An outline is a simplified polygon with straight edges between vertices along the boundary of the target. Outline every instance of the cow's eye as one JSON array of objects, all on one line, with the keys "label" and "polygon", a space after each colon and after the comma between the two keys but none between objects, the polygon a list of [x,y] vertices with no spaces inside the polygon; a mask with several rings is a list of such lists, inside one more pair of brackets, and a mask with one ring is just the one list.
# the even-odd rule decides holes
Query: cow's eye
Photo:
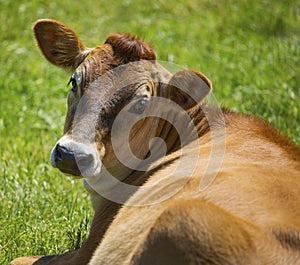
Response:
[{"label": "cow's eye", "polygon": [[134,104],[129,110],[129,112],[137,114],[142,114],[145,110],[148,105],[149,101],[149,99],[147,98],[143,98],[141,99]]},{"label": "cow's eye", "polygon": [[71,91],[75,93],[77,92],[77,84],[76,80],[75,75],[72,75],[67,85],[68,87],[71,83],[72,86]]}]

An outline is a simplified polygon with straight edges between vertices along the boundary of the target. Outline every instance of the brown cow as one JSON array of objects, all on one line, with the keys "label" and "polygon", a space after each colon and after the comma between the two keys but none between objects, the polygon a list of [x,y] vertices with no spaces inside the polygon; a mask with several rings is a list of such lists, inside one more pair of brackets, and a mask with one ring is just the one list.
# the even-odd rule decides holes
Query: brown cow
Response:
[{"label": "brown cow", "polygon": [[104,45],[91,49],[86,48],[78,39],[73,31],[61,23],[50,20],[40,20],[35,25],[34,30],[37,41],[42,52],[51,63],[75,72],[71,79],[72,87],[68,100],[68,111],[63,136],[56,144],[51,155],[51,164],[65,173],[84,178],[85,186],[90,193],[95,214],[88,239],[79,251],[58,256],[36,257],[25,257],[14,260],[11,264],[108,264],[141,265],[178,264],[300,264],[300,150],[267,123],[259,119],[208,106],[203,101],[212,88],[210,82],[203,74],[189,70],[182,70],[172,74],[155,61],[155,54],[148,45],[128,35],[114,35],[108,38]]}]

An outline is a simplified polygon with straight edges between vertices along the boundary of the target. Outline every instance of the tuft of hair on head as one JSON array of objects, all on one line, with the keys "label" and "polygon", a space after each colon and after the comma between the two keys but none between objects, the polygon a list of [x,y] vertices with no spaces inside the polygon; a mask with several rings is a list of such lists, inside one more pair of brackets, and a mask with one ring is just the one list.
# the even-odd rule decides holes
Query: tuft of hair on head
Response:
[{"label": "tuft of hair on head", "polygon": [[150,45],[142,41],[138,38],[129,34],[115,34],[110,36],[106,39],[105,44],[109,44],[112,48],[116,57],[118,57],[122,62],[123,63],[127,63],[135,61],[144,60],[154,60],[156,59],[156,55]]}]

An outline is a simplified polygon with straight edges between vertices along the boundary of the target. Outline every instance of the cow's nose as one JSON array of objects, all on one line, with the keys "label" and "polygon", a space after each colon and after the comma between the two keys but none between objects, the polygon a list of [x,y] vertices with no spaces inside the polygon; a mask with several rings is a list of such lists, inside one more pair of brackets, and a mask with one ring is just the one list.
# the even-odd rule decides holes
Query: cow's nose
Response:
[{"label": "cow's nose", "polygon": [[57,144],[55,149],[54,160],[55,158],[55,163],[58,169],[62,171],[64,173],[70,174],[76,176],[80,176],[81,174],[77,164],[74,152],[66,147]]}]

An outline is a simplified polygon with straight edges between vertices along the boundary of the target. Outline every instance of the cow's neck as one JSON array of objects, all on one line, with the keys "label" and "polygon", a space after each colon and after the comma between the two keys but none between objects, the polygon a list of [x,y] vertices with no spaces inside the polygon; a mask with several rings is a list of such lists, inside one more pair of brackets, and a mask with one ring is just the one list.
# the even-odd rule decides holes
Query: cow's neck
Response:
[{"label": "cow's neck", "polygon": [[[163,139],[166,144],[167,148],[167,155],[183,147],[196,139],[201,137],[206,134],[210,131],[210,126],[214,126],[217,117],[215,115],[211,115],[209,122],[206,116],[207,113],[203,111],[202,106],[196,105],[197,106],[187,111],[187,116],[179,114],[173,117],[173,120],[176,120],[176,126],[173,126],[173,121],[172,124],[162,119],[158,127],[160,128],[159,132],[156,136]],[[207,110],[206,111],[211,113],[211,109],[210,111]],[[206,110],[207,109],[209,108],[205,106]],[[216,112],[213,110],[212,108],[212,112]]]},{"label": "cow's neck", "polygon": [[[162,141],[158,141],[153,144],[151,150],[145,156],[145,161],[154,154],[161,154],[154,157],[149,165],[143,166],[142,170],[131,169],[120,163],[117,165],[106,170],[102,170],[99,179],[101,178],[105,180],[107,174],[118,180],[127,184],[140,186],[147,180],[148,176],[147,172],[151,170],[161,163],[159,159],[164,156],[178,150],[198,138],[209,132],[212,124],[210,119],[210,123],[201,107],[197,105],[198,106],[188,111],[189,119],[185,116],[181,116],[182,114],[175,115],[167,121],[162,119],[157,123],[157,128],[155,137],[162,139],[164,143],[162,147]],[[114,182],[104,181],[99,184],[108,192],[112,191],[115,187]],[[91,187],[85,184],[87,190],[91,192]],[[161,149],[165,149],[166,153],[161,153]],[[99,205],[98,198],[94,204]],[[177,126],[174,126],[175,122]],[[97,209],[97,206],[93,207]]]},{"label": "cow's neck", "polygon": [[[217,117],[214,115],[218,112],[212,108],[208,111],[209,107],[205,106],[201,106],[197,105],[197,106],[191,109],[188,113],[192,120],[197,132],[199,138],[206,134],[210,131],[210,126],[214,126]],[[209,114],[214,114],[210,116],[210,121],[208,121],[208,117],[206,116]],[[202,110],[206,108],[206,111]]]},{"label": "cow's neck", "polygon": [[[175,115],[167,121],[162,119],[158,123],[156,137],[162,139],[164,147],[166,152],[161,155],[154,158],[153,162],[145,172],[141,172],[124,168],[125,171],[119,170],[117,176],[127,183],[133,185],[142,185],[149,177],[148,171],[158,170],[162,166],[163,162],[159,159],[163,156],[168,155],[182,148],[191,142],[207,134],[210,130],[210,126],[215,126],[216,122],[218,119],[217,115],[210,115],[209,120],[206,116],[206,111],[203,111],[202,106],[197,105],[197,106],[187,112],[189,119],[185,118],[188,116],[182,117],[182,114]],[[151,150],[144,158],[147,158],[154,154],[160,154],[162,147],[162,141],[153,144]],[[217,113],[213,108],[212,110],[213,114]],[[163,160],[168,164],[168,158]],[[176,122],[176,126],[172,125]]]}]

